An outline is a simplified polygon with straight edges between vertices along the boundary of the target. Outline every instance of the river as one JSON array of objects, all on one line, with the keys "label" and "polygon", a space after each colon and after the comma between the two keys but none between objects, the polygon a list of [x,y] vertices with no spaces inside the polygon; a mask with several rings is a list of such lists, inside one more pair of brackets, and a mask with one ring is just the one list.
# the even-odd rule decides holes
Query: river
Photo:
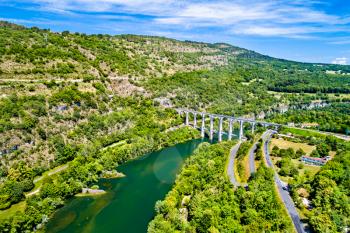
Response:
[{"label": "river", "polygon": [[89,197],[81,197],[73,198],[67,202],[65,206],[57,211],[47,225],[46,231],[52,233],[138,233],[147,232],[147,228],[149,221],[153,218],[155,213],[154,208],[156,200],[162,200],[171,188],[175,180],[177,174],[185,159],[190,156],[199,144],[208,139],[196,139],[148,154],[138,159],[126,163],[118,167],[117,170],[127,175],[123,178],[111,179],[101,179],[98,184],[100,187],[108,192],[104,195]]}]

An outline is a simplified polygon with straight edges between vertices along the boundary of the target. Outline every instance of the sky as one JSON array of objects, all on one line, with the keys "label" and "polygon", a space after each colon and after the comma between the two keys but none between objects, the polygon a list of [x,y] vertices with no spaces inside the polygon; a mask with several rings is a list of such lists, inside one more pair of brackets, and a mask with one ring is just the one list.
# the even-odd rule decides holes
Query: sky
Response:
[{"label": "sky", "polygon": [[189,40],[214,43],[223,42],[249,49],[274,57],[306,62],[315,62],[341,64],[350,64],[350,0],[220,0],[215,1],[205,0],[66,0],[35,0],[31,1],[21,0],[0,0],[0,19],[27,26],[35,26],[56,31],[62,31],[66,30],[91,34],[101,33],[114,35],[119,34],[130,34],[164,36],[181,40]]}]

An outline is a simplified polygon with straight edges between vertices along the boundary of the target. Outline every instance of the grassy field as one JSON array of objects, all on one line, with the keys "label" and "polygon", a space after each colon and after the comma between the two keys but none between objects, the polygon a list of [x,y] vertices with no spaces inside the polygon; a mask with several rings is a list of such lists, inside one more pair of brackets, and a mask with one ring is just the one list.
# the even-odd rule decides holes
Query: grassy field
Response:
[{"label": "grassy field", "polygon": [[[274,146],[276,146],[280,148],[280,149],[284,149],[293,148],[294,152],[301,148],[308,156],[316,147],[314,146],[309,145],[305,143],[296,143],[281,139],[272,139],[271,141],[269,150],[271,151]],[[297,167],[300,175],[304,175],[305,173],[309,173],[310,176],[314,176],[320,169],[322,167],[316,166],[314,166],[305,164],[298,159],[292,159],[293,164]],[[275,168],[278,173],[279,169],[276,165],[277,161],[282,160],[280,159],[282,158],[278,157],[271,156],[271,158],[274,164]],[[288,177],[280,176],[281,178],[284,182],[289,182],[287,181],[293,177]],[[334,157],[334,152],[330,152],[331,157],[333,155]],[[302,168],[298,167],[302,164]]]},{"label": "grassy field", "polygon": [[235,158],[234,165],[234,174],[237,181],[237,182],[242,183],[241,176],[239,174],[238,169],[238,165],[239,161],[236,159]]},{"label": "grassy field", "polygon": [[245,168],[245,173],[243,178],[244,182],[247,182],[250,176],[250,172],[249,161],[249,154],[246,156],[245,156],[242,162],[242,163]]},{"label": "grassy field", "polygon": [[275,146],[279,147],[281,149],[286,149],[291,148],[295,151],[299,150],[297,149],[301,149],[308,155],[310,155],[312,151],[316,149],[316,146],[312,146],[305,143],[298,143],[292,142],[282,139],[272,139],[270,145],[270,150]]},{"label": "grassy field", "polygon": [[349,142],[350,140],[350,136],[348,135],[334,133],[323,131],[318,131],[311,129],[302,129],[290,127],[284,127],[280,132],[284,134],[291,133],[294,135],[297,135],[307,137],[315,137],[324,138],[328,136],[332,136],[336,137],[338,141],[344,141],[344,140]]},{"label": "grassy field", "polygon": [[295,128],[284,127],[281,132],[282,133],[284,134],[291,133],[295,135],[298,135],[306,137],[312,136],[315,137],[325,138],[326,136],[327,135],[314,131],[305,129],[301,129]]},{"label": "grassy field", "polygon": [[12,216],[16,214],[19,210],[19,212],[24,212],[26,206],[26,202],[25,201],[21,201],[21,202],[14,204],[8,209],[4,210],[0,210],[0,221],[3,220],[7,219]]}]

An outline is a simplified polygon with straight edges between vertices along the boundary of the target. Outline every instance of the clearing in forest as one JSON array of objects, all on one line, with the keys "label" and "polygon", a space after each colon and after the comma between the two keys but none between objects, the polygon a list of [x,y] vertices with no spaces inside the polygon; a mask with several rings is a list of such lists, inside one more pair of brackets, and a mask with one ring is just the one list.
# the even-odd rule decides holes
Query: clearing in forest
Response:
[{"label": "clearing in forest", "polygon": [[316,146],[312,146],[305,143],[297,143],[289,141],[282,139],[274,139],[274,137],[271,141],[271,147],[269,148],[273,148],[275,146],[279,147],[281,149],[286,149],[291,148],[295,151],[299,150],[297,149],[301,149],[307,154],[305,155],[310,155],[312,151],[316,149]]}]

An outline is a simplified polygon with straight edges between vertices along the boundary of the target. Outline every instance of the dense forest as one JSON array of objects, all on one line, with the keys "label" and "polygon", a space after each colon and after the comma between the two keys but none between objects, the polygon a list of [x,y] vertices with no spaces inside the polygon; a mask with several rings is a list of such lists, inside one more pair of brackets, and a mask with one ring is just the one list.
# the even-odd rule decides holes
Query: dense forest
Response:
[{"label": "dense forest", "polygon": [[[177,40],[159,37],[128,35],[87,35],[82,33],[56,32],[35,27],[29,28],[0,21],[0,232],[29,232],[42,229],[55,210],[64,205],[65,201],[107,174],[113,174],[117,166],[151,151],[191,139],[199,137],[198,131],[181,127],[182,119],[173,108],[178,107],[230,115],[263,119],[280,123],[317,123],[316,129],[349,134],[350,66],[301,63],[272,58],[241,48],[222,43],[212,44]],[[150,232],[156,232],[158,226],[165,231],[169,229],[207,231],[224,231],[225,227],[239,231],[288,231],[291,226],[272,188],[272,171],[262,166],[249,182],[250,190],[239,189],[235,191],[222,175],[228,150],[232,143],[223,143],[218,145],[203,145],[187,163],[174,188],[165,200],[157,204],[158,215],[150,225]],[[310,190],[318,206],[310,219],[311,225],[320,232],[325,228],[318,224],[317,214],[332,222],[327,229],[340,230],[346,225],[340,216],[346,216],[348,209],[338,208],[336,214],[329,214],[329,205],[321,201],[324,194]],[[329,164],[317,177],[326,177],[337,195],[336,200],[348,201],[343,194],[348,197],[348,177],[341,178],[331,175],[333,167]],[[347,174],[346,156],[344,151],[334,161],[345,165],[341,173]],[[62,169],[57,174],[43,178],[44,174],[55,169]],[[316,181],[307,184],[315,187],[324,185]],[[180,198],[185,198],[181,214]],[[213,204],[215,208],[206,210],[209,204]],[[263,156],[260,148],[258,159]],[[182,218],[188,212],[187,221]],[[212,193],[217,195],[205,196]]]},{"label": "dense forest", "polygon": [[290,122],[300,125],[305,122],[312,123],[316,123],[316,125],[311,125],[310,129],[311,128],[320,130],[325,131],[346,134],[350,134],[350,103],[333,103],[333,104],[320,108],[306,110],[306,109],[295,110],[291,110],[283,114],[274,114],[269,117],[270,120],[277,123],[286,124]]}]

